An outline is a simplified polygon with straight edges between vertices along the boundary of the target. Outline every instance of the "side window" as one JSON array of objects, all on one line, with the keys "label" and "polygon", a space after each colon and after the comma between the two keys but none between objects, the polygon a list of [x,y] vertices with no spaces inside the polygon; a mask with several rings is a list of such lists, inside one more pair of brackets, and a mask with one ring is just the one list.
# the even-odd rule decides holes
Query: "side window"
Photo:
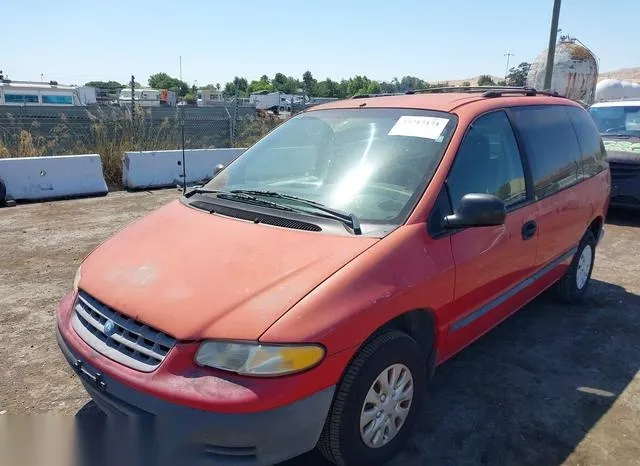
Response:
[{"label": "side window", "polygon": [[456,209],[460,200],[465,194],[474,193],[483,193],[495,195],[504,200],[507,207],[526,199],[526,191],[525,180],[521,158],[515,137],[511,125],[504,111],[498,111],[480,117],[472,124],[460,146],[450,173],[447,182],[453,208]]},{"label": "side window", "polygon": [[525,148],[532,167],[535,193],[537,197],[544,197],[564,188],[576,183],[581,176],[581,154],[576,135],[564,106],[547,106],[516,107],[512,109],[516,126],[522,136]]},{"label": "side window", "polygon": [[606,152],[597,127],[591,116],[585,111],[579,108],[573,107],[567,107],[566,110],[575,129],[582,151],[582,162],[585,177],[594,176],[607,168]]}]

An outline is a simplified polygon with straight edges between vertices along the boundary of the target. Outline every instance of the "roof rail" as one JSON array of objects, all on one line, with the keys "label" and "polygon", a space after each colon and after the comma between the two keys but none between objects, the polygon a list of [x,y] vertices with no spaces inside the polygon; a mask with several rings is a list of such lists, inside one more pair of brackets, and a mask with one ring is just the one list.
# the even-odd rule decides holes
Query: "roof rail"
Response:
[{"label": "roof rail", "polygon": [[351,97],[353,99],[402,95],[424,94],[433,93],[481,93],[483,97],[489,98],[500,97],[510,94],[520,94],[526,96],[534,96],[539,95],[552,96],[562,98],[568,98],[555,91],[541,91],[531,87],[521,86],[461,86],[457,87],[451,86],[446,87],[437,87],[413,90],[409,90],[403,93],[358,94]]},{"label": "roof rail", "polygon": [[569,98],[560,94],[556,91],[540,90],[531,87],[521,86],[464,86],[460,87],[451,87],[431,88],[414,91],[407,91],[407,94],[422,93],[427,93],[431,92],[435,93],[442,92],[457,92],[482,93],[482,96],[487,98],[500,97],[506,94],[521,94],[525,96],[530,96],[543,95],[569,99]]},{"label": "roof rail", "polygon": [[460,93],[482,93],[486,97],[495,97],[505,93],[521,93],[527,95],[536,95],[536,90],[528,87],[510,86],[462,86],[456,87],[450,86],[448,87],[438,87],[414,90],[407,91],[406,94],[431,93],[443,93],[447,92]]},{"label": "roof rail", "polygon": [[356,94],[351,97],[351,99],[367,98],[378,97],[391,96],[400,95],[404,95],[404,93],[380,93],[376,94]]}]

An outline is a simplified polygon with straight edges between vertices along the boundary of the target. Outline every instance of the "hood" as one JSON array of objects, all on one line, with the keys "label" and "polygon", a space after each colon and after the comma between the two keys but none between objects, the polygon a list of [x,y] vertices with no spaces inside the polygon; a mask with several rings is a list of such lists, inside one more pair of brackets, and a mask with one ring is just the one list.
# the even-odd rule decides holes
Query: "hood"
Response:
[{"label": "hood", "polygon": [[603,135],[603,141],[607,154],[607,159],[611,162],[634,163],[640,163],[640,138],[631,137],[633,138],[618,139],[614,138],[608,139]]},{"label": "hood", "polygon": [[82,266],[80,288],[113,309],[182,340],[195,340],[207,338],[255,339],[310,291],[341,267],[376,242],[376,238],[339,236],[270,226],[217,216],[196,210],[175,201],[115,234],[87,257]]}]

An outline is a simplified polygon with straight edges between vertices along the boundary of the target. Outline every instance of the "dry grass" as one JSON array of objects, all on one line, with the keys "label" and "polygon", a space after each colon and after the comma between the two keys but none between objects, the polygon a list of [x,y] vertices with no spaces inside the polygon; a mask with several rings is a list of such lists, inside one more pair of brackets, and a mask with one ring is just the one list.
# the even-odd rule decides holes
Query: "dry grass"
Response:
[{"label": "dry grass", "polygon": [[234,144],[235,147],[248,147],[256,142],[284,121],[273,115],[265,112],[260,112],[257,119],[247,119],[238,121],[236,127],[236,136]]},{"label": "dry grass", "polygon": [[[135,112],[125,111],[123,116],[116,118],[103,113],[93,114],[89,112],[81,120],[69,118],[63,115],[52,125],[44,119],[35,119],[27,123],[11,115],[3,116],[0,125],[0,158],[16,157],[54,156],[58,155],[96,153],[101,156],[105,178],[110,188],[121,187],[122,163],[123,154],[128,151],[177,149],[181,147],[181,123],[177,111],[175,117],[150,122],[143,108],[137,108]],[[261,115],[256,119],[239,120],[236,126],[236,136],[234,146],[243,147],[254,143],[281,122],[277,118],[267,115]],[[221,126],[208,128],[202,136],[193,136],[184,140],[187,148],[202,148],[225,147],[229,145],[228,122],[222,122]]]}]

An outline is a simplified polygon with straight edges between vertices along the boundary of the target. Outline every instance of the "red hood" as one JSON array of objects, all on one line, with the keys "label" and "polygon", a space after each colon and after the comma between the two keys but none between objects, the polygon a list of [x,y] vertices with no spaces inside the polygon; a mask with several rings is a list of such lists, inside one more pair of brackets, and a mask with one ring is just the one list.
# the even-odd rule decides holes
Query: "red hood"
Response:
[{"label": "red hood", "polygon": [[377,241],[373,238],[340,236],[275,227],[216,216],[189,208],[175,201],[126,228],[111,238],[89,255],[83,264],[80,288],[112,308],[182,340],[211,338],[256,339],[272,324],[310,291],[338,269]]}]

